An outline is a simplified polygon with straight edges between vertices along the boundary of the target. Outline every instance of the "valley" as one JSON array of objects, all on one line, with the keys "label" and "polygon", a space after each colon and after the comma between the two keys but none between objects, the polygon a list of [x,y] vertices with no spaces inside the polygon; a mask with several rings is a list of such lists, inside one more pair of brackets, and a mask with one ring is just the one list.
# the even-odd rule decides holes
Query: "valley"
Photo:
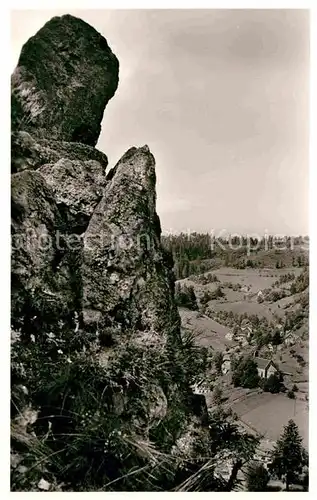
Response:
[{"label": "valley", "polygon": [[[257,268],[238,269],[233,267],[223,266],[197,275],[191,275],[176,282],[176,294],[185,289],[193,290],[196,299],[197,307],[179,307],[183,330],[193,334],[198,345],[206,351],[208,369],[197,383],[194,390],[205,395],[209,411],[214,410],[219,403],[214,396],[215,388],[221,392],[221,405],[236,414],[240,425],[261,438],[261,446],[270,450],[279,437],[285,424],[292,418],[297,424],[305,447],[308,448],[309,355],[308,344],[308,294],[307,267]],[[272,360],[283,380],[282,390],[275,394],[263,389],[262,380],[256,388],[235,387],[232,381],[233,363],[241,357],[249,357],[263,362]],[[221,368],[216,369],[215,358],[221,358]],[[295,286],[302,281],[302,286]]]}]

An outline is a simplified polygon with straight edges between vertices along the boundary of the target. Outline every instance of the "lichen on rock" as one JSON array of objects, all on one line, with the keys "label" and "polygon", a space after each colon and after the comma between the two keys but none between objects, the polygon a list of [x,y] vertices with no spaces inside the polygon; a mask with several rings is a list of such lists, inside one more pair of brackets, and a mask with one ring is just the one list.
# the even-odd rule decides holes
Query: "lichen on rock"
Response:
[{"label": "lichen on rock", "polygon": [[142,330],[175,331],[179,330],[179,318],[173,298],[171,269],[166,265],[166,258],[160,242],[160,224],[155,208],[156,197],[155,188],[155,160],[148,147],[130,149],[117,164],[112,179],[107,183],[103,197],[94,212],[84,236],[83,271],[84,320],[89,324],[120,324],[122,328],[134,328]]},{"label": "lichen on rock", "polygon": [[71,142],[77,142],[95,146],[100,133],[100,126],[106,104],[115,93],[118,83],[118,60],[109,47],[106,40],[92,27],[80,19],[69,15],[52,18],[23,46],[17,67],[12,77],[12,129],[17,130],[22,129],[41,137]]},{"label": "lichen on rock", "polygon": [[108,164],[108,160],[106,155],[95,148],[88,145],[75,142],[59,141],[43,138],[36,138],[24,130],[11,133],[11,173],[14,173],[25,170],[35,170],[44,165],[50,163],[55,163],[61,159],[65,159],[81,161],[93,160],[99,162],[105,170]]},{"label": "lichen on rock", "polygon": [[54,164],[47,164],[42,166],[39,170],[54,193],[55,199],[58,207],[63,210],[66,218],[66,222],[69,232],[77,233],[81,233],[85,231],[96,206],[102,197],[105,184],[105,175],[103,167],[98,161],[92,160],[83,161],[66,159],[62,158]]}]

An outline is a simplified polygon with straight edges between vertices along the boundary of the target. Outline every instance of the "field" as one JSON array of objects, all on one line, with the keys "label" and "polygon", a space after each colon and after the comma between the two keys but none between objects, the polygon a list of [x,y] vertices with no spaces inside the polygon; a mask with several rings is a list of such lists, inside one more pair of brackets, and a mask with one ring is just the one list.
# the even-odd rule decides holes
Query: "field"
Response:
[{"label": "field", "polygon": [[[276,441],[280,435],[285,424],[291,419],[295,421],[299,428],[300,433],[303,439],[303,443],[308,449],[308,404],[305,398],[305,393],[299,393],[297,398],[294,400],[289,399],[285,394],[273,394],[264,392],[257,390],[247,390],[240,388],[228,388],[224,391],[225,399],[225,406],[237,414],[244,427],[249,431],[262,436],[264,441],[270,443]],[[208,406],[212,407],[212,392],[206,394],[206,398]]]},{"label": "field", "polygon": [[[294,298],[286,297],[281,299],[273,303],[263,303],[261,304],[257,302],[257,293],[271,287],[274,282],[287,273],[293,273],[295,277],[301,275],[302,269],[297,267],[292,268],[274,269],[238,269],[223,267],[213,271],[213,273],[218,279],[220,283],[213,283],[202,285],[194,280],[190,277],[180,281],[180,282],[194,287],[195,293],[199,298],[204,291],[214,291],[218,285],[221,285],[225,296],[223,299],[214,300],[208,304],[215,311],[231,311],[238,314],[248,313],[248,315],[255,314],[261,317],[265,317],[272,321],[274,313],[282,317],[285,315],[285,310]],[[241,290],[235,291],[225,285],[229,283],[241,286]]]},{"label": "field", "polygon": [[244,401],[232,405],[232,409],[246,425],[256,430],[259,434],[272,441],[276,441],[280,435],[284,426],[290,418],[297,423],[300,433],[303,438],[303,443],[308,449],[308,406],[306,401],[299,399],[290,400],[285,394],[277,394],[264,393],[251,396]]},{"label": "field", "polygon": [[236,344],[235,342],[228,340],[225,336],[230,330],[216,321],[206,316],[200,316],[198,312],[189,310],[184,308],[180,308],[179,311],[181,318],[183,328],[193,331],[195,334],[198,344],[205,347],[211,347],[218,351],[222,351],[226,349],[226,347],[230,347]]}]

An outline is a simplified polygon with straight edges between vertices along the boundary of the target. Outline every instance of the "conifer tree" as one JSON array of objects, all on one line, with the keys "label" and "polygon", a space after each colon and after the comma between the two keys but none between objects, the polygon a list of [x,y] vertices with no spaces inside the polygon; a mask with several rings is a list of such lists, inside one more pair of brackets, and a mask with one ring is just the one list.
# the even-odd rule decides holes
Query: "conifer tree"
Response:
[{"label": "conifer tree", "polygon": [[286,491],[289,491],[289,486],[296,483],[305,466],[308,466],[308,456],[307,452],[302,445],[302,440],[297,426],[293,420],[289,420],[288,424],[284,428],[283,432],[272,452],[272,461],[269,467],[270,471],[276,474],[279,479],[282,479],[286,486]]}]

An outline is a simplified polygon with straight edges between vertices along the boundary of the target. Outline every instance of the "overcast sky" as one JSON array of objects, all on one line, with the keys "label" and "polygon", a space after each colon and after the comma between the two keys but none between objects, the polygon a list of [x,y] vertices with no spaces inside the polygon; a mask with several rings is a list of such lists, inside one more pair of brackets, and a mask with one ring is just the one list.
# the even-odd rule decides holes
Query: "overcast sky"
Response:
[{"label": "overcast sky", "polygon": [[100,137],[97,147],[108,155],[109,163],[112,167],[129,147],[148,144],[156,159],[157,173],[158,211],[164,231],[193,230],[243,232],[295,234],[308,232],[308,150],[309,16],[307,11],[293,10],[95,10],[44,10],[40,11],[16,11],[12,13],[12,70],[16,64],[22,46],[51,16],[69,13],[81,18],[93,26],[105,37],[120,63],[120,80],[117,92],[106,108]]}]

